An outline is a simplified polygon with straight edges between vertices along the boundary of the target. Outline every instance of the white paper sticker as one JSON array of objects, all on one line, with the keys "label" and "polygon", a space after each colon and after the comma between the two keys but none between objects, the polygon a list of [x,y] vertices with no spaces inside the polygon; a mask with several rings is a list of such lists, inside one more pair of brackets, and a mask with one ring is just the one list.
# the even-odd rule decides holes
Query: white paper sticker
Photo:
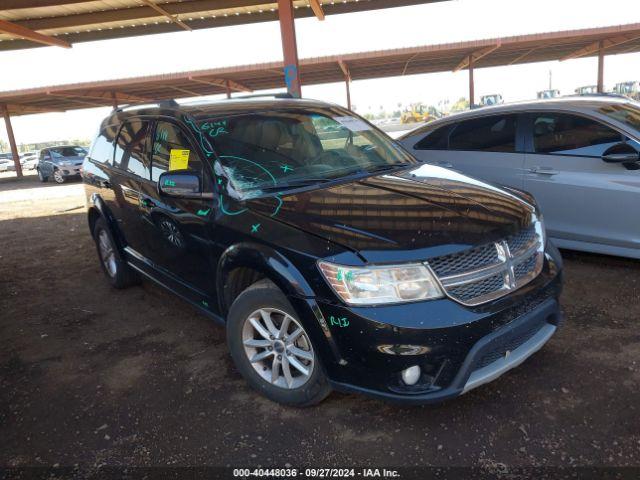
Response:
[{"label": "white paper sticker", "polygon": [[343,126],[353,132],[364,131],[372,128],[365,122],[358,118],[350,116],[340,116],[332,118]]}]

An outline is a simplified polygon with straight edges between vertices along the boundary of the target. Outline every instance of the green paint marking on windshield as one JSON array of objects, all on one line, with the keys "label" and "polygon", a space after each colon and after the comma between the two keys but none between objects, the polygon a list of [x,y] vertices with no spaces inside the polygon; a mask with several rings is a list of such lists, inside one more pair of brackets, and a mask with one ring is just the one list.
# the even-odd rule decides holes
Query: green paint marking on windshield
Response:
[{"label": "green paint marking on windshield", "polygon": [[258,223],[251,226],[251,233],[258,233],[258,231],[261,225],[262,224]]},{"label": "green paint marking on windshield", "polygon": [[214,129],[209,130],[209,136],[212,137],[216,137],[219,135],[229,133],[223,126],[221,126]]},{"label": "green paint marking on windshield", "polygon": [[289,171],[293,171],[294,169],[288,165],[284,164],[286,165],[281,165],[280,167],[283,171],[285,173]]},{"label": "green paint marking on windshield", "polygon": [[223,203],[223,196],[221,193],[219,196],[219,200],[220,208],[223,214],[232,216],[241,214],[247,211],[248,209],[246,208],[233,212],[226,210]]},{"label": "green paint marking on windshield", "polygon": [[352,281],[353,279],[353,271],[349,271],[351,270],[347,271],[345,277],[346,281]]},{"label": "green paint marking on windshield", "polygon": [[347,318],[345,317],[338,317],[330,316],[330,325],[335,325],[344,328],[349,326],[349,322]]},{"label": "green paint marking on windshield", "polygon": [[175,187],[176,185],[175,181],[169,180],[165,180],[164,185],[167,186]]},{"label": "green paint marking on windshield", "polygon": [[198,137],[199,142],[203,150],[208,157],[213,156],[214,154],[213,148],[203,133],[195,124],[191,118],[184,116],[184,120],[192,129],[196,133]]},{"label": "green paint marking on windshield", "polygon": [[199,216],[204,216],[208,215],[211,209],[206,209],[208,210],[199,209],[196,214]]},{"label": "green paint marking on windshield", "polygon": [[343,270],[339,268],[337,274],[336,278],[338,281],[342,281],[343,279]]},{"label": "green paint marking on windshield", "polygon": [[282,199],[277,194],[273,197],[279,201],[278,205],[270,216],[271,217],[273,217],[278,214],[281,207],[283,203]]},{"label": "green paint marking on windshield", "polygon": [[202,300],[202,305],[208,308],[209,306],[208,302],[206,300]]}]

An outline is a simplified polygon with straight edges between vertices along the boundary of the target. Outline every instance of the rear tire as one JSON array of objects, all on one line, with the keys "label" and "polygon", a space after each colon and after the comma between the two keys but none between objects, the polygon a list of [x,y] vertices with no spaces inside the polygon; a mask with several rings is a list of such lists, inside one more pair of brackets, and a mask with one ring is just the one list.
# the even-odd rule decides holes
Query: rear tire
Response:
[{"label": "rear tire", "polygon": [[291,305],[282,291],[269,280],[262,280],[247,288],[236,298],[231,307],[227,319],[227,342],[236,367],[251,387],[275,402],[298,407],[304,407],[314,405],[320,402],[330,394],[331,388],[318,356],[318,352]]},{"label": "rear tire", "polygon": [[103,217],[97,219],[94,228],[93,235],[96,245],[101,268],[114,288],[122,289],[140,283],[140,279],[138,275],[123,259],[117,247],[107,223]]},{"label": "rear tire", "polygon": [[48,181],[48,177],[43,175],[41,169],[36,167],[37,172],[40,182],[45,183]]}]

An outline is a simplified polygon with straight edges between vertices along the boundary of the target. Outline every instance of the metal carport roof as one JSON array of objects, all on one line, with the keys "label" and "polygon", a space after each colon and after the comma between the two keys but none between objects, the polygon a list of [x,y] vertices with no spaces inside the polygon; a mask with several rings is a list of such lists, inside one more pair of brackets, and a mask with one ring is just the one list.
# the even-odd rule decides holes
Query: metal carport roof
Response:
[{"label": "metal carport roof", "polygon": [[[36,47],[44,44],[70,47],[73,43],[106,39],[244,24],[279,20],[277,0],[268,1],[262,0],[1,0],[0,5],[0,50],[12,50]],[[441,0],[294,0],[295,18],[329,15],[437,2]]]},{"label": "metal carport roof", "polygon": [[[300,61],[302,83],[307,85],[344,81],[346,77],[356,80],[455,70],[468,67],[468,57],[473,56],[475,68],[596,56],[602,47],[607,55],[640,51],[640,23],[597,28],[525,35],[472,41],[309,58]],[[283,61],[150,76],[42,87],[13,91],[0,92],[0,104],[6,105],[11,115],[45,112],[113,105],[115,100],[119,104],[226,93],[228,83],[230,91],[252,91],[282,87],[283,83]]]}]

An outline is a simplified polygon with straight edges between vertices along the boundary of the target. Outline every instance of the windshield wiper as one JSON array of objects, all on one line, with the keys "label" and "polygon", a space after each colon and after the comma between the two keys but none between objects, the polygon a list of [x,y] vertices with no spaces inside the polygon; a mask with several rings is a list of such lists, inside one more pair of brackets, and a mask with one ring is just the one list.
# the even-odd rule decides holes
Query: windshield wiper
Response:
[{"label": "windshield wiper", "polygon": [[367,173],[372,173],[384,171],[391,170],[398,168],[405,167],[412,165],[413,164],[407,163],[398,163],[396,164],[385,164],[376,166],[366,169]]},{"label": "windshield wiper", "polygon": [[285,182],[281,182],[274,185],[256,187],[255,190],[259,190],[265,192],[277,191],[281,190],[286,189],[298,188],[331,181],[333,179],[323,178],[309,178],[293,181]]}]

